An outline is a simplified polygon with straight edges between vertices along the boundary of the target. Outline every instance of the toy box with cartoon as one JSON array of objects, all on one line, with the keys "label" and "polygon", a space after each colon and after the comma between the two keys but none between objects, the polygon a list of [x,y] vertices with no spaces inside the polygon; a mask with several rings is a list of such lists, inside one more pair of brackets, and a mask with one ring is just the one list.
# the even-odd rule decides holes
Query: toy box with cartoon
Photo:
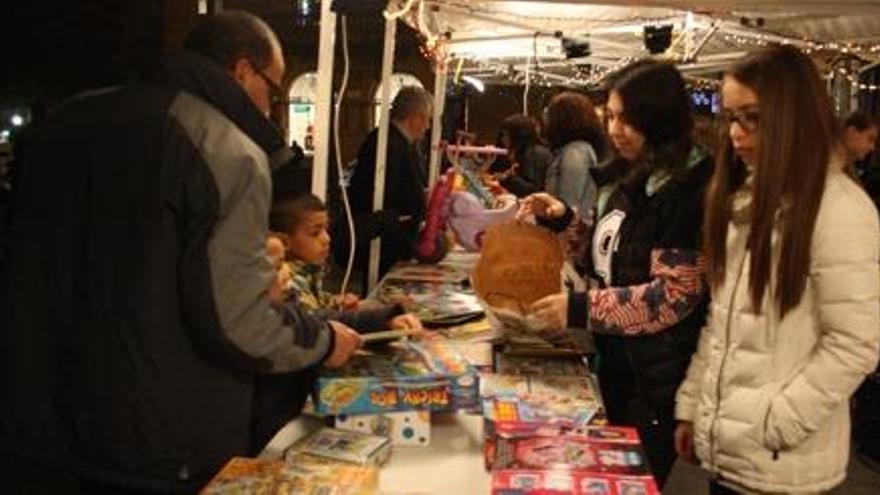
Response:
[{"label": "toy box with cartoon", "polygon": [[604,423],[604,412],[599,394],[590,378],[586,376],[558,376],[482,374],[480,381],[480,390],[487,433],[491,434],[494,422],[521,422],[577,428],[591,424]]},{"label": "toy box with cartoon", "polygon": [[[627,435],[620,435],[620,428],[606,433],[599,429],[576,430],[569,432],[552,431],[544,428],[536,428],[531,431],[527,430],[505,429],[504,425],[496,425],[496,434],[494,438],[494,445],[486,447],[487,466],[491,469],[565,469],[575,471],[624,475],[650,475],[648,463],[635,431]],[[611,435],[611,441],[606,441],[605,437]]]},{"label": "toy box with cartoon", "polygon": [[661,495],[652,477],[648,476],[624,476],[584,473],[561,470],[548,471],[530,470],[504,470],[494,472],[492,476],[492,495]]},{"label": "toy box with cartoon", "polygon": [[430,445],[430,411],[402,411],[375,414],[359,415],[342,415],[336,416],[334,426],[339,429],[369,433],[376,435],[388,437],[393,445]]},{"label": "toy box with cartoon", "polygon": [[451,411],[463,409],[472,409],[478,406],[478,385],[477,374],[467,360],[439,341],[428,341],[420,342],[400,341],[373,352],[356,355],[340,370],[326,371],[317,379],[316,408],[318,413],[324,415],[355,414],[370,414],[397,411],[427,410],[434,411]]}]

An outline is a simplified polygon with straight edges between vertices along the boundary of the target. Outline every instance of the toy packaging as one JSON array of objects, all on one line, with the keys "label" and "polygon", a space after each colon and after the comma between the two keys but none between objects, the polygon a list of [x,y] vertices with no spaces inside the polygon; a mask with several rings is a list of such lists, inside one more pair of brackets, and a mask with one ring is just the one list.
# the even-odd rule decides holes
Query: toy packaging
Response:
[{"label": "toy packaging", "polygon": [[340,415],[335,418],[335,427],[339,429],[368,433],[375,435],[388,437],[393,445],[414,445],[418,446],[430,444],[430,436],[431,428],[429,411],[404,411],[362,415]]},{"label": "toy packaging", "polygon": [[577,428],[604,420],[604,412],[598,392],[589,376],[550,376],[483,374],[480,380],[480,393],[482,400],[484,417],[487,421],[485,432],[490,437],[493,433],[494,423],[509,422],[521,422]]},{"label": "toy packaging", "polygon": [[325,427],[299,440],[289,447],[284,457],[292,464],[301,454],[364,466],[381,466],[390,458],[391,446],[390,440],[386,437],[363,433],[329,428]]},{"label": "toy packaging", "polygon": [[341,369],[323,371],[316,384],[316,411],[323,415],[356,414],[371,414],[395,411],[427,410],[434,411],[451,411],[479,407],[477,377],[473,368],[466,359],[439,341],[425,341],[421,342],[399,341],[377,350],[356,355]]},{"label": "toy packaging", "polygon": [[575,472],[563,470],[542,471],[536,470],[501,470],[493,473],[491,495],[660,495],[660,492],[651,476],[622,476]]},{"label": "toy packaging", "polygon": [[486,447],[487,464],[492,470],[505,469],[525,469],[552,470],[557,469],[619,475],[651,475],[647,459],[638,441],[638,435],[634,434],[634,442],[626,435],[620,435],[619,431],[613,432],[612,441],[605,441],[601,429],[585,430],[568,432],[548,431],[540,429],[532,431],[513,431],[504,429],[498,425],[494,445]]},{"label": "toy packaging", "polygon": [[223,468],[208,485],[201,490],[201,495],[250,495],[254,494],[277,495],[365,495],[374,493],[378,485],[378,472],[376,468],[327,461],[316,458],[301,458],[292,463],[281,460],[270,460],[234,457]]}]

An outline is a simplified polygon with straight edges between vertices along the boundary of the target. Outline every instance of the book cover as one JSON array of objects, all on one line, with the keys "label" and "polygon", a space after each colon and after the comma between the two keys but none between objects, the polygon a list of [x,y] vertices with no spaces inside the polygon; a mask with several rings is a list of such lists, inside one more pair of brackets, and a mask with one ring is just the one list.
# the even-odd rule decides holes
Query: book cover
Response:
[{"label": "book cover", "polygon": [[276,495],[365,495],[374,493],[378,486],[378,472],[375,468],[345,464],[313,458],[297,459],[295,463],[288,463],[283,460],[271,460],[233,457],[200,493],[204,495],[251,495],[255,494]]},{"label": "book cover", "polygon": [[599,394],[590,376],[516,375],[484,374],[480,376],[480,395],[482,399],[484,416],[487,420],[486,435],[493,435],[494,423],[505,422],[521,422],[563,426],[569,428],[578,428],[604,420],[604,412]]}]

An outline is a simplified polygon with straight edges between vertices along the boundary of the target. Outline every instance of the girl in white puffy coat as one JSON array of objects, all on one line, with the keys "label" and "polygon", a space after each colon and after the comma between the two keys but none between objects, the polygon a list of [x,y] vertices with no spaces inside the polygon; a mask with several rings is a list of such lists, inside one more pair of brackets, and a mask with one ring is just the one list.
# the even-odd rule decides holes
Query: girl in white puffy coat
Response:
[{"label": "girl in white puffy coat", "polygon": [[722,89],[724,113],[729,132],[708,191],[704,233],[712,295],[709,318],[687,376],[678,393],[676,404],[676,449],[682,457],[696,458],[713,474],[710,493],[822,493],[841,483],[846,473],[850,440],[849,397],[877,363],[880,334],[880,227],[872,201],[843,170],[835,139],[835,122],[827,92],[812,60],[793,47],[777,46],[756,51],[733,66],[725,75]]}]

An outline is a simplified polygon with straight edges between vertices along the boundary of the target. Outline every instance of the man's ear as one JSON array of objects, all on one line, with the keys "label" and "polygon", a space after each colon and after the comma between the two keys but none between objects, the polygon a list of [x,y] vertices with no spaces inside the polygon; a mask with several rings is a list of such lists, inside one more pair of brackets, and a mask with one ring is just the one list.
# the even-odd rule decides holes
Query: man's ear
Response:
[{"label": "man's ear", "polygon": [[249,75],[253,72],[253,68],[249,60],[243,57],[238,59],[232,66],[230,70],[230,74],[239,84],[244,85]]}]

